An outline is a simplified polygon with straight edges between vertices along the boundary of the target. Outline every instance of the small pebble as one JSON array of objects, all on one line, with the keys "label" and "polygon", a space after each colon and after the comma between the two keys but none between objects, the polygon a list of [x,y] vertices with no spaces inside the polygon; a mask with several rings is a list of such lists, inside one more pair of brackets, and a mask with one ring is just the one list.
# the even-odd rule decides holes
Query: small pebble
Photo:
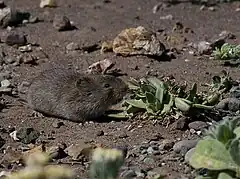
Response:
[{"label": "small pebble", "polygon": [[147,157],[142,161],[146,164],[148,165],[152,165],[156,162],[155,161],[153,158]]},{"label": "small pebble", "polygon": [[70,43],[66,46],[66,49],[69,51],[79,50],[80,48],[78,44],[73,42],[72,42]]},{"label": "small pebble", "polygon": [[130,170],[125,170],[127,171],[123,171],[120,175],[123,179],[128,179],[133,178],[137,176],[135,172],[136,171]]},{"label": "small pebble", "polygon": [[65,124],[62,122],[54,121],[56,122],[53,122],[52,126],[55,128],[59,128]]},{"label": "small pebble", "polygon": [[63,31],[72,29],[72,26],[69,19],[68,18],[68,17],[60,15],[55,15],[53,21],[53,27],[59,31]]},{"label": "small pebble", "polygon": [[41,0],[40,4],[40,8],[49,7],[56,7],[57,5],[56,0]]},{"label": "small pebble", "polygon": [[96,135],[99,136],[103,136],[104,135],[104,131],[103,130],[99,130]]},{"label": "small pebble", "polygon": [[10,87],[11,85],[10,81],[6,79],[6,80],[1,81],[1,87]]}]

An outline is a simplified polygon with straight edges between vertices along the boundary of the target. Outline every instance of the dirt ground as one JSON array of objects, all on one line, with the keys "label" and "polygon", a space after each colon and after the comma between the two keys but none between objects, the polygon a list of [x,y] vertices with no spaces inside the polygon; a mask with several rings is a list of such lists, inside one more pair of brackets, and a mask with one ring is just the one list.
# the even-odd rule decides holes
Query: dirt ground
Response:
[{"label": "dirt ground", "polygon": [[[240,5],[236,3],[219,4],[213,7],[216,9],[212,11],[207,8],[200,10],[201,5],[195,5],[188,2],[176,4],[161,9],[154,14],[152,8],[161,1],[154,0],[133,0],[129,1],[125,0],[119,1],[115,0],[105,1],[86,0],[88,1],[70,0],[67,1],[59,0],[57,8],[39,8],[39,1],[25,0],[8,0],[5,3],[12,8],[16,8],[35,16],[45,21],[32,24],[28,24],[12,29],[12,31],[21,32],[27,35],[28,42],[38,44],[48,56],[48,61],[37,65],[22,64],[18,66],[9,67],[8,70],[14,74],[11,83],[18,85],[25,81],[29,80],[49,64],[55,66],[59,64],[69,65],[84,70],[92,63],[107,58],[109,58],[116,62],[116,67],[120,69],[128,75],[121,78],[126,79],[130,77],[142,77],[152,73],[161,76],[173,75],[178,82],[187,81],[190,85],[194,82],[202,83],[210,82],[212,76],[217,75],[224,69],[230,71],[231,78],[239,80],[239,68],[223,67],[219,61],[213,60],[203,56],[200,58],[189,53],[188,44],[206,40],[207,42],[216,37],[224,30],[229,31],[235,35],[236,39],[229,42],[240,44],[240,32],[239,28],[240,16],[236,9]],[[83,141],[87,141],[92,143],[101,144],[111,147],[120,146],[127,146],[130,151],[136,146],[155,137],[157,133],[164,139],[174,140],[191,139],[197,137],[190,134],[189,130],[172,130],[160,124],[152,124],[151,121],[145,122],[135,120],[127,121],[110,121],[89,123],[83,126],[69,121],[63,121],[64,125],[59,128],[52,127],[58,119],[44,117],[35,118],[31,117],[31,110],[23,106],[15,105],[17,99],[6,95],[3,97],[8,100],[13,105],[1,112],[0,126],[5,129],[25,127],[28,126],[44,133],[40,137],[50,145],[55,145],[59,143],[64,143],[68,146]],[[169,61],[156,60],[146,57],[140,56],[126,57],[116,56],[112,53],[100,54],[99,50],[89,53],[82,53],[78,51],[66,53],[66,48],[67,44],[74,42],[82,46],[90,45],[113,39],[121,30],[131,27],[143,26],[157,32],[163,43],[168,48],[172,48],[176,47],[165,40],[163,34],[171,31],[176,22],[181,22],[184,26],[192,29],[193,33],[183,35],[187,40],[184,44],[180,44],[180,54],[175,54],[176,58]],[[182,160],[173,160],[168,162],[165,168],[170,178],[174,176],[177,178],[185,174],[189,178],[194,177],[190,169],[186,166]],[[55,14],[65,15],[72,21],[77,28],[76,30],[60,32],[53,28],[52,21]],[[125,163],[125,167],[136,167],[147,171],[158,167],[162,164],[160,159],[149,165],[140,161],[135,157],[129,157]],[[77,178],[84,178],[87,176],[86,167],[80,164],[76,164],[71,166],[77,172]],[[16,49],[3,43],[1,45],[8,57],[12,57],[16,56]],[[2,134],[2,137],[7,140],[6,145],[21,145],[6,134]],[[0,38],[3,39],[7,36],[7,29],[0,29]],[[162,20],[159,18],[170,14],[174,17],[171,19]],[[99,131],[103,131],[105,135],[99,136]],[[54,139],[49,139],[50,135]]]}]

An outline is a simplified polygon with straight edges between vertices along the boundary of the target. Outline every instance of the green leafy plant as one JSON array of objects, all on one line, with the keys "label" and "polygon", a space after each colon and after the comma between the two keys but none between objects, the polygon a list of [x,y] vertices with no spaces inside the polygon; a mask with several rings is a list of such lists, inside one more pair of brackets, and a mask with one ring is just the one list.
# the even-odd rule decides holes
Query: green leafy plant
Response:
[{"label": "green leafy plant", "polygon": [[48,163],[50,160],[49,156],[45,153],[38,152],[30,155],[26,161],[26,167],[16,172],[14,172],[5,178],[10,179],[34,179],[32,178],[39,179],[53,179],[51,178],[60,179],[70,179],[74,178],[74,174],[72,170],[70,168],[57,165],[48,165]]},{"label": "green leafy plant", "polygon": [[[132,78],[129,82],[129,88],[133,91],[133,95],[131,99],[125,100],[123,104],[123,108],[124,112],[119,115],[126,116],[133,116],[139,112],[143,112],[149,116],[156,118],[165,116],[171,113],[172,114],[178,111],[184,113],[188,113],[195,109],[201,110],[202,109],[207,110],[212,109],[214,105],[218,102],[219,98],[215,96],[209,96],[207,99],[205,96],[197,94],[197,85],[195,82],[192,86],[191,89],[187,91],[187,85],[178,85],[169,81],[165,82],[158,79],[154,77],[150,78],[143,78],[138,81],[138,80]],[[115,115],[112,115],[112,117],[118,117],[119,114]]]},{"label": "green leafy plant", "polygon": [[229,117],[224,118],[220,123],[216,124],[211,127],[206,131],[206,135],[203,139],[199,141],[189,161],[190,165],[196,169],[200,169],[205,168],[209,171],[207,176],[200,176],[196,178],[201,178],[220,179],[225,177],[226,179],[231,178],[240,178],[240,116],[231,118]]},{"label": "green leafy plant", "polygon": [[92,158],[92,163],[90,169],[90,175],[92,179],[113,179],[117,178],[119,169],[123,165],[124,161],[124,159],[123,152],[117,149],[108,149],[98,148],[94,150]]},{"label": "green leafy plant", "polygon": [[221,48],[217,48],[213,51],[213,55],[215,59],[222,60],[227,60],[240,59],[240,45],[234,45],[226,43],[224,44],[223,44]]}]

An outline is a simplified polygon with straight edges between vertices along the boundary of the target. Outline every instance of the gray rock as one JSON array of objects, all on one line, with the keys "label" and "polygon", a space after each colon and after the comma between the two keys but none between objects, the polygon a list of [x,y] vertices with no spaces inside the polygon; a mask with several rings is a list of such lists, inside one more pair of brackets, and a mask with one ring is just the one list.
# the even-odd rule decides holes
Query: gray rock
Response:
[{"label": "gray rock", "polygon": [[174,141],[166,139],[164,140],[163,140],[159,146],[159,150],[169,150],[173,147],[174,143]]},{"label": "gray rock", "polygon": [[168,171],[164,168],[160,167],[155,167],[157,168],[154,168],[151,170],[147,172],[147,177],[145,178],[160,178],[156,176],[165,176],[170,172]]},{"label": "gray rock", "polygon": [[70,51],[79,50],[80,49],[79,44],[72,42],[70,43],[66,46],[66,49]]},{"label": "gray rock", "polygon": [[195,148],[190,149],[187,153],[186,153],[184,158],[186,163],[189,163],[190,159],[193,154],[195,150]]},{"label": "gray rock", "polygon": [[145,176],[145,174],[139,170],[140,171],[135,171],[135,172],[137,176],[136,177],[140,178],[144,178]]},{"label": "gray rock", "polygon": [[39,20],[39,18],[37,17],[30,17],[29,22],[30,23],[37,23]]},{"label": "gray rock", "polygon": [[219,37],[226,39],[234,39],[237,37],[235,35],[228,31],[225,30],[223,31],[219,34]]},{"label": "gray rock", "polygon": [[4,139],[0,136],[0,149],[6,142],[6,140]]},{"label": "gray rock", "polygon": [[122,178],[127,179],[133,178],[137,176],[138,175],[134,172],[136,171],[130,170],[125,170],[127,171],[123,171],[120,175]]},{"label": "gray rock", "polygon": [[232,87],[232,89],[230,91],[230,97],[233,98],[240,98],[240,86],[234,86],[236,87]]},{"label": "gray rock", "polygon": [[30,15],[29,13],[25,12],[21,12],[17,10],[12,9],[8,7],[7,7],[0,9],[0,26],[3,26],[1,27],[6,28],[8,26],[15,26],[22,23],[24,19],[29,19]]},{"label": "gray rock", "polygon": [[198,43],[197,47],[199,54],[201,54],[210,55],[212,51],[211,43],[204,41],[202,41]]},{"label": "gray rock", "polygon": [[24,128],[20,128],[18,131],[17,129],[16,136],[22,143],[27,144],[34,142],[40,135],[40,133],[36,130],[30,127],[22,127]]},{"label": "gray rock", "polygon": [[53,27],[59,31],[71,30],[73,28],[69,19],[65,16],[59,15],[55,15],[53,21]]},{"label": "gray rock", "polygon": [[181,130],[185,128],[186,124],[187,117],[186,119],[186,117],[182,117],[176,121],[172,124],[171,125],[171,129],[174,130],[176,129]]},{"label": "gray rock", "polygon": [[9,72],[3,72],[1,73],[0,74],[0,81],[2,81],[6,79],[10,79],[11,77],[11,73]]},{"label": "gray rock", "polygon": [[226,98],[224,99],[217,104],[216,107],[218,109],[228,110],[234,112],[238,111],[239,109],[240,111],[240,100],[236,98]]},{"label": "gray rock", "polygon": [[190,123],[188,124],[190,125],[188,125],[190,129],[199,130],[203,129],[204,128],[208,127],[207,123],[202,121],[195,121]]},{"label": "gray rock", "polygon": [[16,59],[13,57],[9,57],[5,59],[5,63],[10,64],[12,64],[16,62]]},{"label": "gray rock", "polygon": [[196,146],[196,145],[198,141],[199,140],[183,140],[181,141],[180,141],[174,144],[176,145],[173,146],[173,150],[175,153],[179,153],[183,155],[184,155],[191,149]]},{"label": "gray rock", "polygon": [[10,87],[11,85],[10,81],[6,79],[2,81],[1,82],[1,87]]},{"label": "gray rock", "polygon": [[145,164],[149,165],[153,165],[155,162],[155,160],[154,159],[150,157],[147,157],[143,160]]},{"label": "gray rock", "polygon": [[149,147],[147,150],[148,155],[149,154],[152,154],[155,150],[154,151],[153,147]]},{"label": "gray rock", "polygon": [[27,40],[26,36],[22,34],[12,33],[8,35],[6,39],[5,43],[11,46],[14,45],[18,45],[20,46],[25,45],[27,44]]}]

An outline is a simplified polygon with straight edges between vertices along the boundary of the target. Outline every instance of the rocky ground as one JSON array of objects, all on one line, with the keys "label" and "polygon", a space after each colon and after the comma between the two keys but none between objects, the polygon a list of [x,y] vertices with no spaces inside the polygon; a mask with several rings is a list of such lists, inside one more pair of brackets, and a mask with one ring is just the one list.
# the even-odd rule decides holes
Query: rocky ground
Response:
[{"label": "rocky ground", "polygon": [[[1,0],[0,7],[1,28],[0,33],[1,42],[0,65],[0,78],[1,84],[0,91],[2,95],[0,130],[1,158],[1,171],[10,171],[19,167],[18,162],[24,152],[45,142],[48,150],[52,150],[57,163],[69,164],[77,174],[77,178],[87,178],[88,163],[83,161],[79,156],[83,148],[95,145],[101,145],[109,147],[127,147],[128,151],[126,160],[120,176],[124,178],[132,176],[139,178],[149,177],[157,173],[166,174],[168,179],[179,178],[194,178],[195,174],[194,170],[187,164],[185,154],[196,145],[199,132],[209,125],[206,121],[189,120],[184,117],[172,122],[166,127],[165,122],[155,123],[147,120],[100,120],[82,125],[54,118],[34,116],[31,109],[26,108],[24,104],[19,103],[19,99],[24,97],[24,91],[30,79],[42,70],[51,66],[63,65],[76,68],[81,71],[85,71],[93,63],[107,58],[116,63],[115,67],[128,75],[121,77],[126,80],[132,77],[157,76],[173,76],[180,83],[186,81],[191,85],[194,81],[201,84],[211,81],[212,75],[218,75],[223,70],[229,71],[231,76],[235,80],[239,80],[239,68],[223,66],[221,61],[209,58],[209,44],[213,44],[222,40],[235,44],[240,44],[240,33],[239,29],[240,15],[240,2],[204,6],[200,4],[193,4],[189,2],[173,3],[162,2],[154,0],[130,1],[103,0],[99,1],[91,0],[84,1],[72,0],[65,1],[59,0],[56,7],[50,8],[40,8],[38,1],[26,0],[8,0],[4,4]],[[101,43],[107,40],[111,40],[124,29],[141,26],[156,32],[157,36],[175,58],[166,61],[161,58],[155,59],[144,56],[136,56],[126,57],[118,56],[111,52],[102,54],[100,52]],[[176,32],[172,30],[177,24],[182,24],[185,30],[184,32]],[[29,14],[18,14],[13,10],[18,10]]]}]

